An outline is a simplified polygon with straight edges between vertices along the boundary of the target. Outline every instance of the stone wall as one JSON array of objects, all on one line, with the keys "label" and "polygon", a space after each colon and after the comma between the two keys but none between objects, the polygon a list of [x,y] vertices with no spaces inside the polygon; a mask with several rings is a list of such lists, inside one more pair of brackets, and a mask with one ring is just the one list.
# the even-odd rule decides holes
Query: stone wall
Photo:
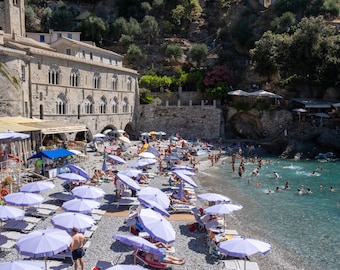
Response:
[{"label": "stone wall", "polygon": [[163,131],[170,135],[178,133],[185,138],[194,140],[198,138],[207,139],[219,139],[221,132],[221,128],[223,125],[222,110],[213,106],[165,106],[141,105],[139,107],[138,125],[140,132],[159,131]]}]

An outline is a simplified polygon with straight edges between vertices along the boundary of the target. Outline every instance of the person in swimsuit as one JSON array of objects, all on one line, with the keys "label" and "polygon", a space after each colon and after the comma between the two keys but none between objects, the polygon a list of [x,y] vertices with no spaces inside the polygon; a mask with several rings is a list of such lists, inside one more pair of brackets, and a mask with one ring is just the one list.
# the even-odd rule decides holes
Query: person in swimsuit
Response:
[{"label": "person in swimsuit", "polygon": [[72,230],[72,241],[69,247],[69,248],[72,253],[72,258],[74,262],[74,270],[77,270],[78,268],[78,261],[82,270],[84,270],[84,264],[83,257],[85,254],[83,247],[83,246],[85,242],[85,237],[83,234],[79,233],[77,228],[74,227]]}]

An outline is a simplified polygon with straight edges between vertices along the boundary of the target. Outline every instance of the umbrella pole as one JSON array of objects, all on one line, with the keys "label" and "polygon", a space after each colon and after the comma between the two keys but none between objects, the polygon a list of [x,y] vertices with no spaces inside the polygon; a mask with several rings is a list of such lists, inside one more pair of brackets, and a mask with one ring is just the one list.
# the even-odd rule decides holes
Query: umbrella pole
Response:
[{"label": "umbrella pole", "polygon": [[224,232],[226,232],[226,214],[224,214]]},{"label": "umbrella pole", "polygon": [[246,255],[244,258],[244,270],[246,270]]},{"label": "umbrella pole", "polygon": [[44,256],[45,266],[45,270],[49,269],[47,267],[47,260],[46,256]]}]

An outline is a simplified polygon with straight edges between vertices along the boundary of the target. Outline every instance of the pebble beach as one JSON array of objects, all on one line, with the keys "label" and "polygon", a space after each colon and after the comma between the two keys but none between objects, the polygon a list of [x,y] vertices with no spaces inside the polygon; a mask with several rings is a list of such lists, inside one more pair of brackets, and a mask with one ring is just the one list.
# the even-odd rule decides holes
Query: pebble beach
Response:
[{"label": "pebble beach", "polygon": [[[128,229],[124,224],[124,220],[128,217],[128,206],[122,206],[118,207],[114,203],[116,200],[113,182],[101,182],[100,187],[107,193],[101,202],[102,204],[101,209],[107,211],[98,222],[98,227],[89,239],[90,244],[86,251],[84,258],[85,266],[85,270],[91,270],[96,266],[105,269],[113,265],[120,264],[134,264],[133,248],[114,240],[112,234],[129,234]],[[218,260],[209,255],[209,248],[207,244],[207,233],[198,231],[190,232],[188,227],[195,222],[193,215],[182,213],[174,213],[169,219],[176,233],[176,241],[172,244],[175,249],[174,257],[185,258],[185,265],[167,265],[173,269],[222,269],[223,264]],[[211,167],[211,163],[207,155],[198,155],[199,165],[198,174],[193,178],[200,188],[198,188],[196,193],[209,192],[209,187],[200,186],[202,182],[207,182],[208,173],[207,172]],[[264,270],[275,269],[295,269],[291,267],[280,268],[280,254],[275,254],[275,248],[266,256],[256,255],[254,261],[258,263],[260,269]],[[103,156],[99,153],[90,153],[87,154],[87,159],[77,164],[91,174],[95,168],[100,169],[103,162]],[[167,174],[159,176],[159,174],[151,180],[149,186],[164,189],[169,188],[168,180],[169,176]],[[52,180],[55,184],[55,188],[51,191],[42,193],[48,203],[56,203],[51,194],[63,191],[62,180],[56,178]],[[28,257],[21,256],[14,248],[6,251],[0,259],[1,262],[23,259]],[[240,235],[247,234],[246,237],[252,236],[252,231],[242,232],[242,224],[239,224],[236,218],[231,218],[228,222],[228,229],[233,229],[238,231]],[[42,229],[53,227],[49,217],[38,223],[35,229]],[[70,261],[64,261],[63,263],[49,269],[74,269]],[[120,171],[126,169],[128,165],[135,161],[138,158],[132,158],[123,165],[115,165],[115,169]],[[142,143],[137,141],[132,143],[133,147],[129,148],[128,151],[137,151],[136,145]],[[156,174],[158,173],[157,165],[153,165],[149,172]],[[222,155],[221,159],[217,162],[224,162],[229,160],[228,156]],[[197,201],[197,206],[200,207],[202,202]],[[59,208],[56,213],[63,212]],[[215,190],[210,190],[213,192],[219,192]]]}]

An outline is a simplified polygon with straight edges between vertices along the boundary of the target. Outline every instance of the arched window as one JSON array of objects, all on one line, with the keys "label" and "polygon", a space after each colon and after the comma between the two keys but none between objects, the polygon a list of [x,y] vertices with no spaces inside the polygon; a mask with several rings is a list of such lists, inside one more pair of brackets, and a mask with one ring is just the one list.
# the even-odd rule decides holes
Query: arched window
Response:
[{"label": "arched window", "polygon": [[130,91],[132,90],[132,79],[133,78],[129,77],[127,79],[127,90]]},{"label": "arched window", "polygon": [[118,101],[117,97],[114,97],[112,105],[112,112],[113,114],[117,114],[118,112]]},{"label": "arched window", "polygon": [[123,113],[128,113],[129,108],[128,104],[129,106],[128,99],[126,96],[123,100],[122,109]]},{"label": "arched window", "polygon": [[79,82],[80,74],[79,70],[76,68],[72,68],[70,75],[70,86],[74,86],[75,87],[79,86]]},{"label": "arched window", "polygon": [[100,80],[101,78],[100,73],[96,72],[95,71],[93,78],[93,88],[98,89],[100,88]]},{"label": "arched window", "polygon": [[55,67],[51,67],[49,71],[49,84],[51,84],[55,85],[61,83],[59,82],[60,80],[60,75],[61,73],[58,67],[54,66]]},{"label": "arched window", "polygon": [[88,114],[93,114],[93,104],[94,106],[93,98],[90,96],[88,96],[85,101],[85,113]]},{"label": "arched window", "polygon": [[56,102],[56,114],[60,115],[64,115],[68,112],[66,112],[67,106],[67,101],[66,96],[62,93],[58,95]]},{"label": "arched window", "polygon": [[99,104],[99,111],[101,114],[105,114],[106,112],[107,101],[105,96],[102,96],[100,101]]},{"label": "arched window", "polygon": [[112,80],[112,87],[115,92],[118,88],[118,76],[117,75],[113,75]]}]

